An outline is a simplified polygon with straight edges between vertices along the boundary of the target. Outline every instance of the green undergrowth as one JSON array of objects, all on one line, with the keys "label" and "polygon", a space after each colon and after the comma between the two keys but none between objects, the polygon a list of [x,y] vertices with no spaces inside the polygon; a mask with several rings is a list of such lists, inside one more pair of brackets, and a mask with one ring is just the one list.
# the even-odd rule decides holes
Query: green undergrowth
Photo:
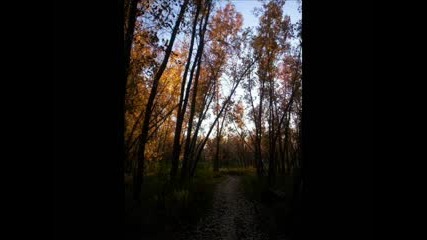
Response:
[{"label": "green undergrowth", "polygon": [[245,176],[250,176],[255,174],[256,173],[256,169],[254,168],[240,168],[234,167],[232,168],[221,168],[219,169],[219,173],[222,175],[228,175]]},{"label": "green undergrowth", "polygon": [[285,235],[289,232],[289,228],[288,228],[290,221],[292,190],[293,185],[291,176],[277,176],[274,184],[268,185],[268,177],[259,177],[255,175],[248,175],[242,176],[242,185],[247,198],[255,204],[261,222],[261,226],[265,232],[269,233],[271,238],[278,235]]},{"label": "green undergrowth", "polygon": [[174,182],[168,179],[168,171],[164,170],[160,170],[154,174],[148,174],[144,178],[143,189],[141,199],[141,203],[138,205],[132,200],[131,187],[126,187],[125,215],[126,221],[126,233],[129,239],[140,236],[157,239],[172,239],[175,232],[197,223],[207,212],[212,204],[213,195],[216,185],[223,180],[223,177],[215,175],[210,166],[201,163],[196,171],[195,176],[190,180],[183,181],[178,177]]}]

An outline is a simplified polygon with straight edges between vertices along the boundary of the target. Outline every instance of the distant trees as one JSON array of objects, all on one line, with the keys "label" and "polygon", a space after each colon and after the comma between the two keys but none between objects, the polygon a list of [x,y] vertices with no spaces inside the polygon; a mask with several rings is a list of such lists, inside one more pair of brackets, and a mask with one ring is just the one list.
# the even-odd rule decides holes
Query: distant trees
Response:
[{"label": "distant trees", "polygon": [[290,125],[291,119],[296,119],[298,115],[292,114],[292,112],[295,96],[299,90],[300,85],[299,83],[301,75],[300,70],[300,56],[292,52],[290,41],[294,36],[294,26],[291,25],[289,17],[283,15],[283,6],[285,1],[276,0],[265,3],[259,11],[260,15],[260,22],[251,44],[255,55],[258,59],[256,72],[248,80],[245,84],[246,95],[245,98],[247,103],[251,108],[250,115],[255,127],[253,137],[254,152],[258,176],[265,175],[264,159],[268,158],[268,176],[270,185],[274,183],[275,176],[279,169],[283,173],[286,167],[284,160],[289,154],[290,144],[292,141]]}]

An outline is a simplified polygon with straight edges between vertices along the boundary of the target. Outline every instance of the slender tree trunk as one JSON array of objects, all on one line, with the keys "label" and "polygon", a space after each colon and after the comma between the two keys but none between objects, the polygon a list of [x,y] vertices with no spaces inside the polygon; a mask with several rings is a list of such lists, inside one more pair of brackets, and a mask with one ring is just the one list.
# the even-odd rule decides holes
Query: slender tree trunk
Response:
[{"label": "slender tree trunk", "polygon": [[257,124],[258,122],[257,133],[257,142],[256,140],[257,147],[257,151],[256,155],[258,164],[257,163],[258,176],[263,176],[263,172],[262,151],[262,147],[261,149],[262,143],[262,109],[264,93],[263,92],[264,86],[264,82],[262,82],[261,92],[260,97],[259,106],[258,117]]},{"label": "slender tree trunk", "polygon": [[[135,24],[137,11],[137,6],[138,0],[125,0],[124,3],[124,32],[124,52],[123,59],[124,63],[123,82],[124,83],[123,96],[124,97],[126,96],[126,91],[127,81],[129,73],[129,68],[131,60],[131,49],[134,33]],[[127,146],[129,145],[129,141],[126,141],[123,149],[123,156],[126,161],[130,160],[128,151],[127,150]],[[123,125],[127,124],[126,123],[125,119],[123,119]],[[124,98],[123,102],[124,104]]]},{"label": "slender tree trunk", "polygon": [[269,80],[269,112],[269,117],[270,121],[269,126],[270,133],[269,134],[270,141],[269,142],[269,151],[270,149],[269,158],[269,184],[273,186],[275,182],[276,166],[275,158],[276,154],[275,131],[274,124],[275,126],[275,120],[273,108],[274,93],[273,80],[270,75]]},{"label": "slender tree trunk", "polygon": [[[179,141],[182,129],[184,119],[187,106],[191,87],[193,78],[193,75],[198,61],[201,56],[200,45],[199,47],[196,54],[196,58],[191,70],[189,79],[185,93],[185,97],[184,97],[182,109],[181,108],[180,116],[178,116],[176,132],[175,133],[175,138],[179,140],[174,141],[173,155],[172,162],[171,174],[170,175],[172,179],[176,177],[178,170],[179,161],[179,157],[181,152],[181,146],[180,142],[184,142],[183,141]],[[184,136],[183,139],[185,139]]]},{"label": "slender tree trunk", "polygon": [[[199,14],[200,10],[200,5],[197,4],[196,11],[193,24],[191,40],[189,50],[188,56],[183,76],[181,84],[181,89],[178,109],[177,112],[177,118],[173,145],[172,156],[172,166],[170,175],[173,179],[176,176],[178,169],[179,158],[181,150],[180,138],[183,124],[186,107],[186,102],[184,99],[186,81],[191,62],[192,55],[194,43],[196,35],[198,19]],[[188,84],[188,89],[191,85],[192,73],[191,75]],[[195,61],[197,61],[198,55],[197,53]],[[197,65],[194,61],[193,66]]]},{"label": "slender tree trunk", "polygon": [[[197,69],[195,79],[191,104],[190,111],[190,115],[188,123],[187,134],[187,138],[185,143],[184,152],[183,164],[181,174],[182,180],[188,176],[189,170],[188,163],[190,160],[191,155],[190,150],[191,136],[193,125],[193,121],[195,113],[196,101],[197,99],[198,85],[200,74],[201,69],[202,55],[204,48],[204,38],[210,13],[211,8],[210,3],[206,3],[210,5],[207,6],[207,12],[205,16],[205,21],[202,29],[199,35],[200,38],[198,51],[199,57],[197,64]],[[194,136],[196,138],[198,137]]]},{"label": "slender tree trunk", "polygon": [[[215,86],[216,85],[212,84],[217,77],[215,77],[219,74],[212,74],[215,76],[210,80],[207,93],[202,104],[203,108],[200,113],[198,119],[198,123],[197,123],[195,131],[192,138],[190,146],[190,150],[189,150],[191,155],[189,159],[189,160],[193,161],[194,159],[194,153],[196,150],[196,145],[198,137],[198,134],[202,123],[205,118],[211,104],[214,98],[214,96],[209,97],[211,94],[211,89],[215,87]],[[192,162],[189,162],[188,165],[192,167]]]},{"label": "slender tree trunk", "polygon": [[228,109],[226,108],[223,115],[223,118],[220,125],[218,120],[217,123],[217,130],[216,149],[216,153],[214,165],[214,171],[217,172],[219,171],[220,165],[220,160],[219,162],[220,156],[220,145],[222,137],[222,133],[224,124],[226,118],[227,112]]},{"label": "slender tree trunk", "polygon": [[[217,121],[217,131],[216,148],[216,152],[214,162],[214,172],[218,172],[219,170],[219,155],[220,137],[220,130],[219,121]],[[217,79],[216,86],[215,85],[216,101],[216,113],[218,116],[219,106],[219,79]]]},{"label": "slender tree trunk", "polygon": [[[199,131],[202,123],[205,118],[211,103],[213,99],[213,97],[210,97],[209,101],[206,105],[206,101],[205,100],[203,106],[205,106],[199,117],[199,119],[193,136],[192,139],[190,147],[191,156],[190,160],[193,160],[194,152],[196,147],[198,136]],[[189,162],[189,166],[191,166],[191,164],[193,163]]]},{"label": "slender tree trunk", "polygon": [[[282,174],[283,175],[285,171],[284,158],[283,142],[282,139],[281,134],[282,134],[280,130],[278,138],[279,142],[278,141],[279,149],[279,153],[278,162],[280,162],[280,170],[279,168],[280,174]],[[281,126],[278,127],[281,128]]]},{"label": "slender tree trunk", "polygon": [[165,70],[168,62],[177,33],[187,7],[189,0],[184,0],[174,27],[171,36],[168,47],[167,47],[163,61],[156,73],[153,80],[153,84],[151,89],[149,98],[145,109],[144,120],[142,128],[140,144],[138,151],[138,162],[136,175],[134,187],[134,199],[139,202],[143,178],[144,165],[145,159],[145,149],[149,131],[149,125],[152,112],[152,108],[157,92],[159,81]]},{"label": "slender tree trunk", "polygon": [[288,174],[289,172],[289,149],[288,145],[289,141],[289,119],[287,118],[285,126],[285,134],[284,149],[285,151],[284,156],[284,160],[287,164],[288,168],[287,167]]},{"label": "slender tree trunk", "polygon": [[195,171],[197,164],[199,160],[204,147],[214,127],[222,113],[225,109],[229,103],[237,88],[239,84],[243,78],[258,59],[257,59],[251,63],[243,72],[237,79],[236,83],[233,87],[229,95],[225,101],[224,102],[219,113],[216,117],[209,130],[206,137],[204,139],[201,143],[197,150],[195,157],[194,163],[191,169],[190,174],[191,177],[194,176]]},{"label": "slender tree trunk", "polygon": [[129,67],[130,65],[131,48],[133,40],[137,11],[137,5],[140,0],[125,0],[124,3],[124,18],[125,16],[124,25],[124,61],[125,59],[124,66],[124,71],[125,79],[127,79]]},{"label": "slender tree trunk", "polygon": [[218,172],[219,170],[219,163],[220,151],[219,147],[220,149],[220,135],[218,131],[217,135],[216,144],[215,152],[214,167],[214,172]]}]

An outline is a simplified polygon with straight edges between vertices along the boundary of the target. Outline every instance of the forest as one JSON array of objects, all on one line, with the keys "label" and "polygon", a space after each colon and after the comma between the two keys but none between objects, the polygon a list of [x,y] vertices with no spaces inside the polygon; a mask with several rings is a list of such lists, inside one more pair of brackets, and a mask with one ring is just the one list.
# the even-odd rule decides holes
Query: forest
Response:
[{"label": "forest", "polygon": [[292,21],[284,6],[290,2],[295,2],[301,15],[301,1],[289,0],[262,0],[252,9],[257,21],[255,26],[245,26],[247,19],[236,6],[237,2],[249,5],[256,1],[194,0],[124,0],[124,51],[126,88],[124,137],[125,147],[124,175],[125,189],[125,239],[297,239],[296,229],[300,221],[302,182],[301,118],[302,114],[302,20]]}]

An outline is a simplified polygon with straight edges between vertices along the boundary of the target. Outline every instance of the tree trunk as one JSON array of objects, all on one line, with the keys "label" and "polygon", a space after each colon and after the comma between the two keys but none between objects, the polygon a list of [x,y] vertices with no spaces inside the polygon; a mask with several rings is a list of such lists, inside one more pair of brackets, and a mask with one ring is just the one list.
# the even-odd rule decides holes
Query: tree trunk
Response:
[{"label": "tree trunk", "polygon": [[[285,171],[284,156],[283,143],[281,135],[281,131],[280,131],[279,135],[278,139],[279,137],[279,153],[278,162],[280,162],[280,174],[284,175]],[[279,127],[280,129],[280,126]]]},{"label": "tree trunk", "polygon": [[[220,137],[220,130],[219,121],[217,121],[217,131],[216,148],[216,152],[214,162],[214,172],[218,172],[219,170],[219,155]],[[217,79],[215,87],[216,99],[216,113],[218,116],[219,106],[219,79]]]},{"label": "tree trunk", "polygon": [[[182,167],[181,174],[182,179],[187,178],[189,171],[188,163],[192,154],[190,152],[190,148],[191,136],[193,125],[193,121],[195,113],[196,102],[197,98],[198,84],[200,75],[203,49],[204,49],[204,38],[210,13],[210,7],[211,9],[210,3],[206,3],[210,5],[208,5],[207,14],[206,12],[205,21],[203,27],[200,32],[199,37],[200,37],[198,53],[199,57],[197,64],[197,69],[195,79],[191,104],[189,122],[188,120],[187,136],[184,149],[184,154],[183,163]],[[195,135],[194,138],[198,138]]]},{"label": "tree trunk", "polygon": [[134,186],[134,199],[139,202],[140,196],[143,178],[144,165],[145,159],[145,149],[148,136],[149,128],[149,124],[152,112],[152,108],[157,92],[159,81],[165,69],[172,51],[172,49],[179,27],[182,20],[188,4],[190,0],[184,0],[174,27],[171,36],[168,47],[167,47],[163,61],[155,75],[153,80],[153,84],[151,89],[149,98],[145,109],[144,120],[142,128],[140,144],[138,151],[138,159],[136,176],[136,180]]},{"label": "tree trunk", "polygon": [[125,16],[124,23],[125,23],[124,28],[124,71],[125,79],[127,79],[129,66],[130,66],[130,60],[131,48],[133,40],[137,11],[137,5],[139,1],[140,0],[125,0],[124,3],[124,18]]},{"label": "tree trunk", "polygon": [[188,82],[186,90],[182,108],[177,120],[177,126],[175,134],[175,139],[174,144],[172,162],[171,174],[170,175],[172,179],[176,177],[178,170],[179,158],[181,151],[181,146],[180,141],[179,141],[182,129],[183,122],[188,102],[194,72],[197,65],[197,63],[201,57],[201,51],[200,45],[199,47],[196,54],[196,58],[194,63],[190,72],[189,82]]},{"label": "tree trunk", "polygon": [[[197,5],[193,24],[191,40],[189,50],[188,56],[183,76],[181,84],[181,89],[179,103],[177,113],[177,118],[173,145],[172,156],[172,165],[170,174],[173,179],[176,176],[178,169],[179,158],[181,150],[180,140],[184,118],[187,102],[185,99],[188,99],[188,97],[184,97],[186,81],[191,62],[192,55],[195,38],[196,35],[198,18],[201,6]],[[191,87],[192,75],[191,73],[188,85],[188,89]],[[197,53],[195,61],[199,58]],[[197,65],[194,61],[193,66]],[[194,67],[190,70],[193,71]]]},{"label": "tree trunk", "polygon": [[273,80],[270,75],[269,88],[269,117],[270,121],[269,126],[270,133],[269,134],[270,139],[269,144],[269,175],[268,173],[269,180],[269,184],[274,186],[275,182],[276,168],[276,163],[275,159],[276,155],[276,146],[275,127],[274,129],[275,121],[275,117],[273,109],[274,91],[274,86]]},{"label": "tree trunk", "polygon": [[264,94],[263,88],[264,90],[264,81],[262,81],[262,85],[261,90],[259,105],[258,118],[258,126],[257,130],[258,134],[258,142],[257,140],[258,148],[258,172],[258,176],[263,176],[263,171],[262,152],[262,147],[261,149],[262,143],[262,110]]},{"label": "tree trunk", "polygon": [[207,135],[198,148],[197,151],[195,158],[194,163],[190,171],[190,176],[193,177],[195,172],[196,167],[199,160],[204,147],[214,127],[222,113],[225,109],[229,103],[240,82],[247,73],[251,67],[252,67],[256,60],[249,65],[237,80],[235,85],[233,87],[230,94],[224,102],[224,103],[209,130],[207,134]]}]

